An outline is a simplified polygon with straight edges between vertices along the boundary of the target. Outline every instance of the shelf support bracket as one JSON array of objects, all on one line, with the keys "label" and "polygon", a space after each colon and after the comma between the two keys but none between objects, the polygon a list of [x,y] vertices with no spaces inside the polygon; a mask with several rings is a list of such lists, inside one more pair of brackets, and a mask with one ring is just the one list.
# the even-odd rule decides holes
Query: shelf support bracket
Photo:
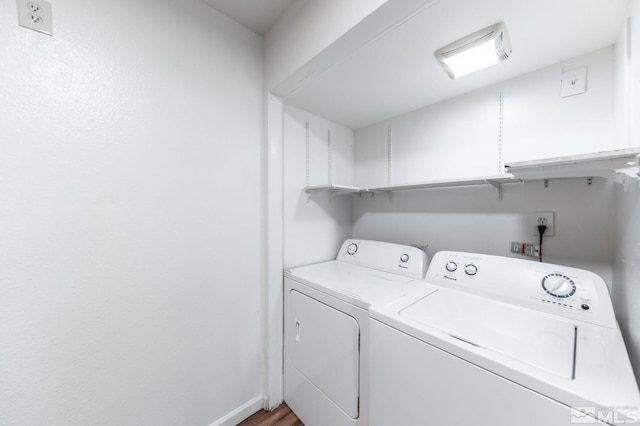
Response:
[{"label": "shelf support bracket", "polygon": [[364,188],[360,190],[359,189],[358,194],[359,198],[362,198],[363,194],[370,194],[372,199],[373,198],[375,197],[375,192],[371,190]]},{"label": "shelf support bracket", "polygon": [[485,182],[490,185],[497,189],[498,193],[498,199],[502,201],[503,197],[502,184],[499,183],[491,179],[485,179]]}]

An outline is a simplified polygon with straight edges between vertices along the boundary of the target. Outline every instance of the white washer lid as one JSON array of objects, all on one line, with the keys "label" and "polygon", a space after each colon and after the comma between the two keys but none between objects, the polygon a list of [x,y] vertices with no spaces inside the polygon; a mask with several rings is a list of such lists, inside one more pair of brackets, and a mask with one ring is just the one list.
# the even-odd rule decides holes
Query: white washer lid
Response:
[{"label": "white washer lid", "polygon": [[493,351],[518,360],[561,377],[572,379],[574,374],[576,327],[572,323],[527,309],[507,304],[482,297],[461,292],[445,290],[437,290],[399,312],[399,314],[438,329],[456,338],[479,347]]}]

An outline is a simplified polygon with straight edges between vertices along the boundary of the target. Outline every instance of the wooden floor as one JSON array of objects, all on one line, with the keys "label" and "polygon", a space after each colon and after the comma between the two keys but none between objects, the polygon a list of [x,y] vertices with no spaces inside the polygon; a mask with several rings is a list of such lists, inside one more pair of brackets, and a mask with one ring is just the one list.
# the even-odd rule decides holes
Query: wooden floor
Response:
[{"label": "wooden floor", "polygon": [[270,412],[263,410],[261,410],[242,422],[237,425],[239,426],[304,426],[303,424],[295,415],[287,405],[284,403]]}]

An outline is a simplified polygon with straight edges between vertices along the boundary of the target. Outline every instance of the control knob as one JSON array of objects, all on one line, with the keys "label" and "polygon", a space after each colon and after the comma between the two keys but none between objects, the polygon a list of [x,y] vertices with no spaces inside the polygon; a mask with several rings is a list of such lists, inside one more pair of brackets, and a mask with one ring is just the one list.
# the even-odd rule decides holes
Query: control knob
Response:
[{"label": "control knob", "polygon": [[447,271],[452,272],[456,271],[457,269],[457,265],[454,261],[450,261],[446,263],[445,267]]},{"label": "control knob", "polygon": [[347,252],[349,255],[353,255],[357,252],[358,248],[357,244],[355,243],[350,243],[347,247]]},{"label": "control knob", "polygon": [[574,282],[570,278],[563,274],[556,273],[552,273],[545,276],[542,280],[542,286],[545,291],[552,296],[564,298],[569,297],[576,292],[576,286]]},{"label": "control knob", "polygon": [[472,264],[469,264],[465,266],[465,270],[464,268],[466,274],[471,276],[476,275],[476,274],[478,271],[478,269],[476,265]]},{"label": "control knob", "polygon": [[406,263],[409,259],[409,255],[405,253],[400,256],[400,258],[401,262]]}]

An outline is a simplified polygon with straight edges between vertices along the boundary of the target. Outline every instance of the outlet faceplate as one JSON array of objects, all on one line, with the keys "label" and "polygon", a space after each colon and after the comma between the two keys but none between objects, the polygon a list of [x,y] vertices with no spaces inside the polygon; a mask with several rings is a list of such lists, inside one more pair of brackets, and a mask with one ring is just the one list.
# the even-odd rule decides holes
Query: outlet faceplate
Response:
[{"label": "outlet faceplate", "polygon": [[521,254],[536,257],[540,257],[540,246],[537,244],[529,243],[511,242],[511,253]]},{"label": "outlet faceplate", "polygon": [[567,97],[576,95],[581,94],[586,92],[587,76],[587,67],[577,69],[573,70],[564,72],[562,76],[561,89],[561,97]]},{"label": "outlet faceplate", "polygon": [[18,22],[20,26],[34,30],[48,35],[52,35],[52,8],[50,3],[44,0],[17,0],[18,12]]},{"label": "outlet faceplate", "polygon": [[533,212],[531,215],[531,223],[532,235],[539,236],[539,232],[538,225],[544,225],[548,228],[545,230],[544,237],[550,236],[554,236],[555,232],[554,216],[554,212]]}]

